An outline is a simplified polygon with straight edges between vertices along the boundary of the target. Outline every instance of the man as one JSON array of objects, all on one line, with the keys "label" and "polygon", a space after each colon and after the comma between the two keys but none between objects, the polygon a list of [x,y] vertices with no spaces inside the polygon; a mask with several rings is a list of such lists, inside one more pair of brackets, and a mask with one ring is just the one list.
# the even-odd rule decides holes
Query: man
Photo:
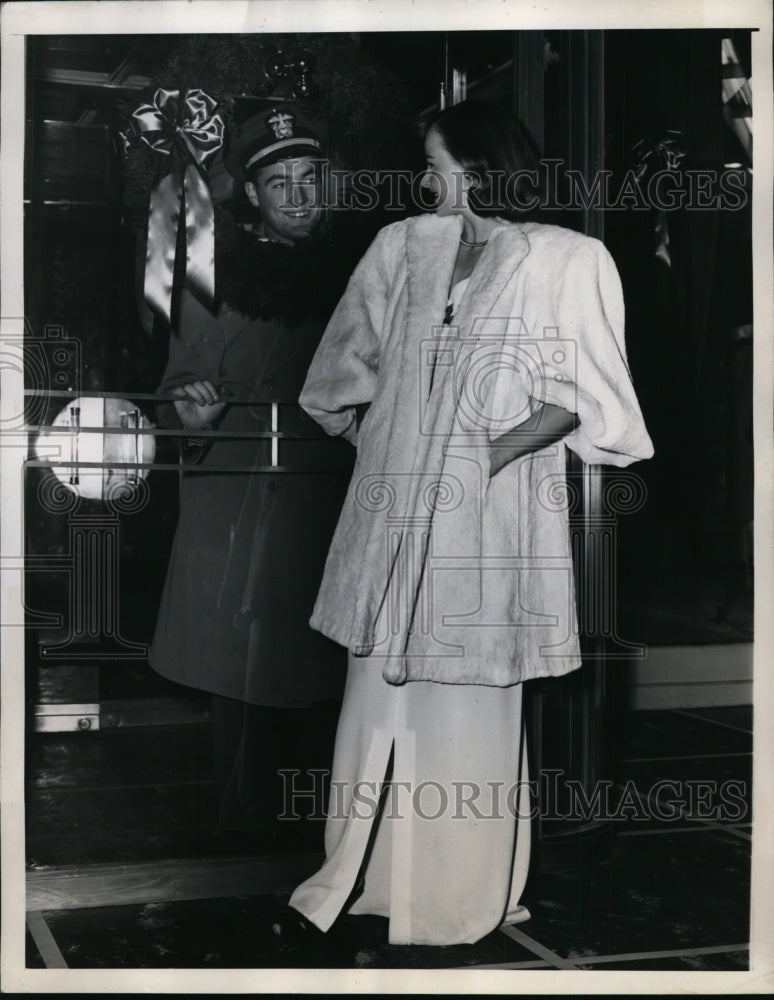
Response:
[{"label": "man", "polygon": [[[344,444],[340,455],[321,440],[293,440],[316,432],[295,403],[326,320],[344,285],[341,262],[329,240],[321,236],[320,140],[286,108],[274,108],[251,118],[233,138],[223,162],[243,188],[251,209],[250,227],[216,227],[216,309],[210,310],[183,288],[161,390],[179,398],[159,413],[159,423],[191,432],[180,440],[190,470],[182,479],[180,516],[151,653],[152,667],[169,679],[211,693],[216,772],[220,801],[217,833],[258,848],[277,839],[276,817],[294,806],[284,798],[280,767],[305,771],[328,764],[325,724],[332,733],[346,665],[339,649],[307,626],[352,460]],[[269,437],[277,422],[290,439]],[[282,832],[293,831],[299,824],[286,824]]]}]

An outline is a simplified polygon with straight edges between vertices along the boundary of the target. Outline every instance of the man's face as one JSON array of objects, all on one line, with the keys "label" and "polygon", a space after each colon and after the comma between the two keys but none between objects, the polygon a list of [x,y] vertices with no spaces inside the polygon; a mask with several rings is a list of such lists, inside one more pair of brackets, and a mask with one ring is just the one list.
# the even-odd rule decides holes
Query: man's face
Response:
[{"label": "man's face", "polygon": [[259,168],[245,185],[246,194],[252,205],[259,209],[266,237],[284,243],[293,243],[310,236],[319,221],[321,212],[317,172],[313,160],[309,157],[298,157]]}]

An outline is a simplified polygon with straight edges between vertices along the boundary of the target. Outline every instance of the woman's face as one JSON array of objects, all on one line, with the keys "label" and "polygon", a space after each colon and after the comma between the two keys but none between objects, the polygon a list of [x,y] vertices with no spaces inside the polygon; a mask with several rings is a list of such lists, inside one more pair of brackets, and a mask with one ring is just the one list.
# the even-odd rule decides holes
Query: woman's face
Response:
[{"label": "woman's face", "polygon": [[432,127],[425,138],[425,154],[427,166],[420,186],[435,198],[435,213],[442,216],[463,213],[468,207],[467,193],[471,184],[471,180],[462,167],[451,155],[446,148],[440,134]]}]

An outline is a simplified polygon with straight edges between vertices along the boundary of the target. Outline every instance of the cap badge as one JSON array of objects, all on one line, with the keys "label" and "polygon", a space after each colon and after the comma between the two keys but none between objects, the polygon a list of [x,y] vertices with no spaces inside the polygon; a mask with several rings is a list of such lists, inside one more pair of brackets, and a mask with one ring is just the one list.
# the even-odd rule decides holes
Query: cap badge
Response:
[{"label": "cap badge", "polygon": [[294,130],[295,117],[292,113],[280,111],[275,111],[267,118],[267,124],[277,139],[293,138]]}]

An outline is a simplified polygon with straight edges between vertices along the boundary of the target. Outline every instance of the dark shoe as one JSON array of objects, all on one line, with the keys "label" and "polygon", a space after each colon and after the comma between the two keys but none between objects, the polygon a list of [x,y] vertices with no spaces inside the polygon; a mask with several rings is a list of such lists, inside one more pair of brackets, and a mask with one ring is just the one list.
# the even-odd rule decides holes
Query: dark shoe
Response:
[{"label": "dark shoe", "polygon": [[313,947],[317,946],[326,940],[326,934],[294,908],[284,905],[275,917],[271,925],[271,933],[284,944],[290,947]]}]

